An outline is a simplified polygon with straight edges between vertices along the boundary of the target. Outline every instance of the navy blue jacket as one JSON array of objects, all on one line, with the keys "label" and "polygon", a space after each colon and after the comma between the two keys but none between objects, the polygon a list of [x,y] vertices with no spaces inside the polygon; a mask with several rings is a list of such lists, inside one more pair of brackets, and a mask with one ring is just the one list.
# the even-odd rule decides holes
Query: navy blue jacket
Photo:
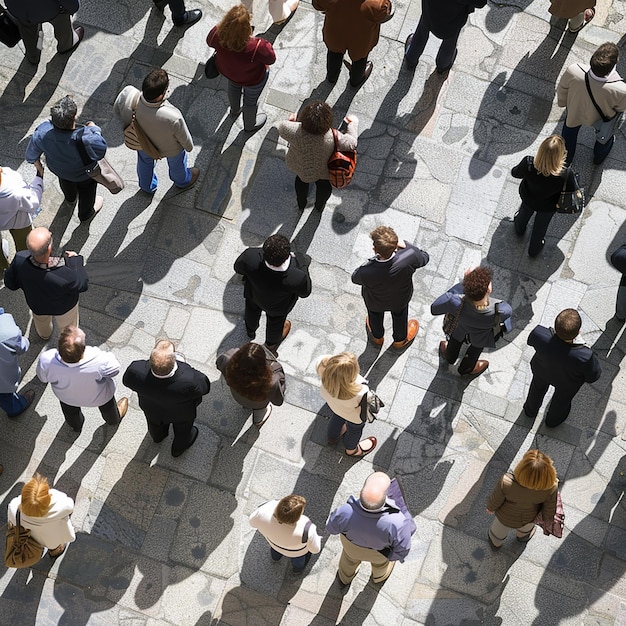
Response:
[{"label": "navy blue jacket", "polygon": [[555,387],[564,390],[569,390],[575,394],[585,382],[592,383],[598,380],[601,374],[601,369],[599,361],[591,349],[583,344],[574,344],[564,341],[558,337],[552,329],[537,325],[530,334],[527,341],[528,345],[534,347],[536,352],[531,361],[531,367],[533,375]]},{"label": "navy blue jacket", "polygon": [[614,251],[611,257],[611,263],[618,271],[622,273],[622,277],[620,283],[621,286],[626,286],[626,243],[621,246],[621,247]]},{"label": "navy blue jacket", "polygon": [[6,0],[6,6],[10,13],[20,21],[26,24],[38,24],[47,22],[54,18],[60,13],[67,13],[72,14],[76,13],[79,7],[79,0]]},{"label": "navy blue jacket", "polygon": [[469,14],[477,8],[483,8],[486,4],[488,0],[422,0],[422,15],[430,31],[439,38],[444,39],[457,35],[463,27],[467,21]]}]

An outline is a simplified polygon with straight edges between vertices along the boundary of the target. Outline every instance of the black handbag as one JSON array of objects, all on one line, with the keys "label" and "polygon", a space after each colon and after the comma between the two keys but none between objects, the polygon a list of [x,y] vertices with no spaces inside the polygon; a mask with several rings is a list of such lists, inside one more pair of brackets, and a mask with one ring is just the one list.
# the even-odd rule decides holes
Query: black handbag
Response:
[{"label": "black handbag", "polygon": [[[568,168],[568,172],[565,178],[562,190],[556,205],[556,212],[573,215],[579,214],[583,211],[585,202],[584,187],[580,186],[577,174]],[[568,183],[572,179],[574,189],[570,191],[566,190]]]},{"label": "black handbag", "polygon": [[214,50],[214,53],[210,56],[205,65],[205,76],[209,79],[213,79],[219,77],[219,71],[216,64],[216,58],[217,54]]},{"label": "black handbag", "polygon": [[22,39],[17,25],[4,6],[0,5],[0,41],[8,47],[12,48]]}]

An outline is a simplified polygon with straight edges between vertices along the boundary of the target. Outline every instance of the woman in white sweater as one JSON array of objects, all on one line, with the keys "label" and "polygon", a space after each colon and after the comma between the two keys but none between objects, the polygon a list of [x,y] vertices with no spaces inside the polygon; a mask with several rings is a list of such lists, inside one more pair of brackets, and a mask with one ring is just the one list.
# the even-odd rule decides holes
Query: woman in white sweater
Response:
[{"label": "woman in white sweater", "polygon": [[47,479],[37,473],[23,487],[21,494],[10,502],[8,508],[8,521],[16,525],[16,514],[19,507],[21,526],[31,530],[31,537],[49,550],[49,556],[53,559],[58,558],[65,550],[66,544],[74,541],[76,537],[70,518],[74,508],[74,501],[64,493],[50,488]]},{"label": "woman in white sweater", "polygon": [[324,355],[318,360],[316,368],[322,383],[320,392],[322,397],[334,413],[330,420],[327,433],[329,445],[335,445],[340,437],[344,437],[345,452],[348,456],[361,457],[373,451],[377,444],[377,438],[372,436],[359,441],[365,423],[361,420],[362,403],[368,391],[367,381],[360,375],[358,361],[355,354],[344,352],[334,356]]}]

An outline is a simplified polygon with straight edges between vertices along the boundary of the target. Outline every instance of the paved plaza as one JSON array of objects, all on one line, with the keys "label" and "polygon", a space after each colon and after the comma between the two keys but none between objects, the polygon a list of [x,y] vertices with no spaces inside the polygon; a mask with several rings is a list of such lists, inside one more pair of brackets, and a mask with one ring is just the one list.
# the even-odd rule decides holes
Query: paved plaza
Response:
[{"label": "paved plaza", "polygon": [[[324,81],[326,50],[321,40],[322,16],[305,0],[283,30],[272,25],[263,0],[255,0],[254,30],[273,42],[278,56],[260,103],[269,123],[252,137],[228,115],[225,79],[204,79],[207,33],[230,5],[224,1],[190,0],[187,8],[203,8],[203,21],[188,30],[177,28],[147,0],[83,0],[77,21],[85,26],[85,39],[71,57],[57,55],[49,24],[40,66],[30,66],[19,47],[1,50],[0,164],[18,168],[29,181],[35,168],[22,162],[30,133],[48,114],[50,104],[69,92],[79,103],[79,119],[100,125],[109,145],[108,158],[128,183],[117,197],[103,190],[105,208],[87,227],[65,208],[56,178],[47,172],[40,225],[49,225],[58,247],[84,254],[91,287],[81,298],[81,322],[90,344],[112,349],[124,368],[133,360],[147,357],[157,337],[174,339],[189,363],[207,373],[213,386],[199,410],[197,443],[179,458],[170,457],[170,440],[153,444],[135,396],[119,429],[105,425],[97,410],[88,409],[80,436],[65,425],[57,399],[34,375],[39,352],[56,344],[57,331],[46,345],[34,335],[22,293],[0,289],[0,302],[31,338],[31,349],[21,358],[25,386],[38,394],[32,408],[15,420],[0,416],[1,522],[6,520],[6,506],[36,470],[75,499],[76,541],[56,563],[47,558],[31,570],[0,570],[0,625],[39,625],[323,626],[594,625],[626,624],[626,382],[620,367],[626,350],[624,327],[612,319],[619,275],[606,260],[626,238],[626,138],[622,130],[603,167],[592,166],[592,130],[583,128],[574,164],[591,200],[581,217],[555,216],[542,254],[530,260],[510,221],[519,204],[518,186],[509,169],[560,126],[562,111],[554,103],[554,85],[567,64],[587,61],[600,42],[619,41],[626,29],[626,0],[598,0],[596,19],[577,35],[564,32],[565,21],[550,20],[547,0],[503,0],[473,14],[460,40],[458,60],[447,78],[434,72],[437,41],[432,38],[414,73],[403,67],[404,40],[419,21],[420,1],[397,0],[393,19],[382,26],[371,78],[358,92],[349,86],[346,69],[334,87]],[[371,584],[366,563],[345,593],[335,579],[341,542],[324,534],[322,552],[311,560],[304,576],[294,575],[286,562],[272,563],[266,541],[248,525],[247,515],[266,500],[295,492],[308,498],[307,512],[322,534],[328,513],[354,493],[374,468],[400,477],[417,524],[411,553],[382,587]],[[217,353],[247,341],[243,320],[243,286],[232,268],[236,256],[276,231],[287,235],[310,266],[314,292],[291,312],[292,332],[279,350],[287,375],[286,401],[259,432],[247,412],[236,404],[214,364]],[[134,154],[123,145],[121,124],[111,115],[114,98],[127,83],[138,86],[152,67],[165,67],[171,76],[170,100],[184,112],[196,145],[189,161],[203,170],[197,186],[183,193],[170,185],[165,164],[157,164],[160,186],[153,198],[138,190]],[[360,117],[358,171],[350,188],[335,192],[324,212],[297,210],[292,175],[284,164],[285,145],[274,126],[310,98],[327,100],[335,109],[337,125],[348,111]],[[577,307],[583,319],[582,339],[596,351],[604,368],[601,380],[580,392],[568,422],[550,431],[521,411],[530,380],[528,333],[538,323],[551,326],[557,311]],[[401,354],[391,349],[391,331],[382,350],[366,342],[364,301],[349,275],[371,255],[370,230],[383,223],[430,254],[430,264],[415,273],[416,292],[409,310],[422,326],[414,343]],[[430,303],[479,262],[494,268],[494,296],[512,303],[514,328],[496,351],[485,352],[491,367],[477,379],[462,378],[438,358],[442,319],[430,316]],[[495,481],[532,446],[555,459],[566,513],[564,539],[538,535],[525,546],[511,536],[497,554],[490,551],[485,500]],[[325,444],[329,410],[321,400],[314,364],[319,355],[345,350],[357,353],[364,373],[386,404],[378,420],[364,429],[380,441],[373,454],[357,462]],[[626,77],[626,53],[617,68]],[[127,393],[118,378],[118,397]]]}]

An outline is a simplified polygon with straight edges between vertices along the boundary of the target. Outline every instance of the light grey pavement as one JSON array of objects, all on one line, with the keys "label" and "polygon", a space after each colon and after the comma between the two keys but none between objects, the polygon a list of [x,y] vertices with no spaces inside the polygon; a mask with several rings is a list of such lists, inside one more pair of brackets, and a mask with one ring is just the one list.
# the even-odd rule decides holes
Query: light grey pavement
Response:
[{"label": "light grey pavement", "polygon": [[[595,20],[577,36],[563,33],[564,21],[550,25],[546,1],[505,0],[474,13],[460,40],[458,60],[446,80],[434,72],[434,39],[413,74],[402,67],[403,43],[419,19],[420,2],[396,1],[394,19],[383,25],[371,79],[357,92],[348,86],[345,69],[334,89],[324,82],[326,50],[321,41],[322,17],[305,1],[282,31],[272,28],[263,1],[256,0],[255,27],[274,42],[278,59],[261,102],[270,122],[252,137],[227,115],[226,81],[203,78],[207,32],[230,5],[189,0],[206,11],[201,23],[187,30],[173,28],[147,0],[83,1],[77,21],[85,25],[86,38],[70,58],[56,56],[49,26],[41,64],[34,70],[18,48],[1,50],[1,161],[31,177],[34,169],[22,161],[30,132],[48,114],[49,104],[69,92],[79,101],[81,120],[99,123],[109,143],[108,158],[129,183],[119,196],[105,195],[104,211],[87,227],[62,209],[58,182],[48,173],[40,224],[50,225],[59,247],[82,252],[87,261],[91,289],[81,298],[81,323],[91,343],[113,350],[124,367],[133,359],[146,358],[157,337],[171,337],[192,364],[208,374],[213,389],[200,408],[198,442],[179,459],[169,456],[169,441],[152,444],[134,394],[128,415],[117,430],[103,424],[97,411],[88,410],[84,432],[77,437],[65,424],[53,392],[36,381],[35,362],[44,345],[31,330],[22,294],[0,289],[0,302],[30,334],[32,347],[22,360],[25,385],[38,393],[34,407],[16,420],[1,417],[0,521],[5,519],[6,504],[36,470],[76,499],[77,541],[56,564],[46,561],[29,572],[0,570],[0,623],[8,625],[310,625],[591,625],[626,624],[625,379],[620,367],[626,348],[624,329],[612,319],[619,276],[606,259],[625,238],[626,140],[622,131],[602,168],[591,166],[592,131],[583,128],[575,165],[592,198],[582,218],[555,217],[542,255],[530,260],[510,221],[520,201],[509,169],[559,126],[562,112],[553,102],[554,84],[567,63],[586,60],[605,39],[618,42],[626,27],[626,1],[599,0]],[[285,562],[272,563],[264,540],[249,527],[246,517],[260,502],[295,491],[308,497],[307,512],[322,531],[329,511],[355,493],[373,468],[401,476],[418,528],[410,556],[380,589],[371,584],[367,564],[344,596],[334,581],[341,543],[329,536],[303,578],[293,575]],[[242,284],[231,268],[236,255],[278,230],[293,239],[297,252],[309,256],[314,293],[292,311],[293,330],[279,351],[287,373],[287,401],[258,433],[246,412],[235,404],[214,365],[217,351],[244,343]],[[184,111],[196,144],[191,160],[203,170],[197,187],[184,193],[171,188],[163,162],[156,167],[162,183],[153,199],[137,191],[134,154],[124,147],[119,122],[111,116],[114,97],[127,84],[138,85],[152,66],[164,66],[171,75],[171,101]],[[361,118],[358,171],[350,188],[334,193],[325,212],[297,211],[291,173],[284,166],[285,147],[274,126],[309,97],[325,98],[335,107],[337,123],[348,110]],[[379,352],[365,342],[363,302],[349,274],[371,254],[370,229],[384,223],[431,254],[431,262],[415,274],[416,294],[410,311],[422,324],[415,343],[399,356],[387,345]],[[582,337],[602,359],[603,377],[578,395],[569,421],[550,431],[522,415],[522,404],[530,382],[528,334],[537,322],[551,325],[557,311],[576,306],[584,318]],[[430,316],[429,303],[480,261],[494,268],[494,295],[514,305],[514,330],[489,358],[489,370],[476,380],[463,379],[437,359],[442,319]],[[511,537],[497,555],[488,548],[485,498],[496,479],[534,445],[553,456],[561,480],[567,527],[562,540],[538,535],[525,547]],[[377,452],[357,463],[325,445],[328,409],[321,400],[313,364],[320,353],[353,350],[387,406],[366,432],[380,438]]]}]

